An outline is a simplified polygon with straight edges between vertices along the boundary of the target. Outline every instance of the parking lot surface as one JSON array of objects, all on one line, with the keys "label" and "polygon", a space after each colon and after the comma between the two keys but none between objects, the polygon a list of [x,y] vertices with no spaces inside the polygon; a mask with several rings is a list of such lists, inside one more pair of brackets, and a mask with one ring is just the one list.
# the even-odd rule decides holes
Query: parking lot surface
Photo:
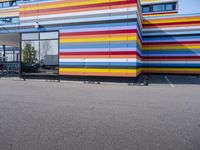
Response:
[{"label": "parking lot surface", "polygon": [[200,150],[200,78],[197,76],[174,76],[148,75],[149,86],[128,86],[128,84],[105,83],[99,84],[84,84],[80,82],[47,82],[34,80],[20,81],[16,81],[8,79],[0,79],[0,150]]}]

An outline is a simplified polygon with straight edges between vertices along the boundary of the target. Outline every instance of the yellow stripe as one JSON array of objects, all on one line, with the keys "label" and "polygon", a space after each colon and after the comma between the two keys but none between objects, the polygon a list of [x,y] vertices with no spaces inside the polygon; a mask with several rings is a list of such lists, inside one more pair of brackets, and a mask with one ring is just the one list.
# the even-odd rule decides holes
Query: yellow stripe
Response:
[{"label": "yellow stripe", "polygon": [[110,37],[106,38],[88,38],[74,39],[61,39],[60,42],[63,43],[71,43],[86,42],[102,42],[117,41],[134,41],[136,40],[136,36],[130,36],[128,37],[112,37],[108,38]]},{"label": "yellow stripe", "polygon": [[158,16],[168,16],[173,14],[177,14],[179,12],[174,11],[176,12],[170,13],[159,14],[155,14],[147,15],[143,14],[143,16],[147,17]]},{"label": "yellow stripe", "polygon": [[134,73],[132,74],[138,73],[136,72],[140,70],[136,69],[104,69],[88,68],[60,68],[59,71],[61,73],[70,72],[68,73],[73,72],[78,72],[76,73],[80,72],[84,72],[82,73],[86,72],[90,73],[94,72],[99,73],[109,73],[107,72],[112,73]]},{"label": "yellow stripe", "polygon": [[24,7],[19,10],[22,11],[26,11],[27,9],[30,10],[40,10],[45,9],[56,8],[69,7],[74,6],[78,6],[92,4],[108,3],[111,2],[125,1],[127,0],[85,0],[87,1],[77,2],[68,2],[60,4],[55,4],[51,5],[49,2],[49,5],[43,6],[28,7]]},{"label": "yellow stripe", "polygon": [[165,20],[161,19],[157,20],[156,18],[156,20],[154,19],[150,20],[152,19],[146,20],[144,20],[143,23],[144,25],[149,24],[164,23],[173,23],[182,22],[186,22],[199,21],[200,19],[200,17],[197,17],[193,18],[183,18],[169,19],[163,19]]}]

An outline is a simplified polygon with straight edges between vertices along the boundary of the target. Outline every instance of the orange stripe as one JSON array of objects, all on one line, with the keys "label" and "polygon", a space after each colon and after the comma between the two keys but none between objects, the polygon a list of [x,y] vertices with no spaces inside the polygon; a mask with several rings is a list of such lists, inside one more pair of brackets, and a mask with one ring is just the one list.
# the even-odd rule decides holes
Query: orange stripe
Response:
[{"label": "orange stripe", "polygon": [[113,76],[118,77],[135,77],[139,74],[138,73],[136,74],[122,73],[94,73],[96,72],[93,73],[89,72],[91,73],[84,72],[86,73],[78,73],[76,72],[72,73],[74,72],[66,73],[61,73],[60,71],[60,75],[70,75],[85,76],[111,76],[115,77]]}]

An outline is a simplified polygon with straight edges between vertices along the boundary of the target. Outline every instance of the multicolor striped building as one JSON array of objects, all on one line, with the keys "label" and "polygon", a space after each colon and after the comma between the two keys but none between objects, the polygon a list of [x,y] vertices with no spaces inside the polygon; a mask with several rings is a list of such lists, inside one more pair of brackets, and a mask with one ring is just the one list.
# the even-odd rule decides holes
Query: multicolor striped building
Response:
[{"label": "multicolor striped building", "polygon": [[[0,8],[0,38],[3,42],[0,44],[4,45],[2,56],[6,57],[6,50],[5,46],[14,47],[19,47],[19,53],[13,51],[13,54],[18,54],[14,56],[9,55],[7,61],[16,62],[20,62],[21,75],[48,75],[71,76],[87,76],[136,77],[142,73],[170,73],[193,74],[200,74],[200,15],[196,14],[188,15],[178,15],[178,4],[177,0],[84,0],[35,0],[33,1],[8,1],[10,7]],[[19,40],[5,42],[14,36],[19,36]]]}]

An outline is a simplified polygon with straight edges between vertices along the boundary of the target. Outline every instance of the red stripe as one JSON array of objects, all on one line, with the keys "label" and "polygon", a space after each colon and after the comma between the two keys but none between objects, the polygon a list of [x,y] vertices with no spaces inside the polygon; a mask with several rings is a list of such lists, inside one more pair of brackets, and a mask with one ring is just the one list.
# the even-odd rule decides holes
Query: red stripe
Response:
[{"label": "red stripe", "polygon": [[60,52],[60,55],[137,55],[137,52],[135,51],[129,51],[131,52],[127,51],[129,52],[122,51],[118,51],[120,52]]},{"label": "red stripe", "polygon": [[62,33],[59,35],[64,36],[69,36],[84,35],[92,35],[107,34],[113,34],[128,33],[135,33],[138,31],[135,29],[131,29],[133,30],[113,30],[101,31],[87,32],[82,32],[68,33]]},{"label": "red stripe", "polygon": [[[101,7],[108,6],[110,7],[118,5],[131,4],[137,3],[137,0],[126,0],[128,1],[113,2],[104,3],[96,4],[83,5],[75,6],[67,7],[57,8],[53,8],[41,10],[39,10],[40,13],[52,11],[58,11],[56,10],[60,11],[65,10],[80,9],[88,8]],[[35,13],[36,11],[37,10],[33,10],[29,11],[24,11],[20,12],[20,15],[27,15],[28,17],[28,14]],[[28,10],[28,7],[27,8]]]}]

